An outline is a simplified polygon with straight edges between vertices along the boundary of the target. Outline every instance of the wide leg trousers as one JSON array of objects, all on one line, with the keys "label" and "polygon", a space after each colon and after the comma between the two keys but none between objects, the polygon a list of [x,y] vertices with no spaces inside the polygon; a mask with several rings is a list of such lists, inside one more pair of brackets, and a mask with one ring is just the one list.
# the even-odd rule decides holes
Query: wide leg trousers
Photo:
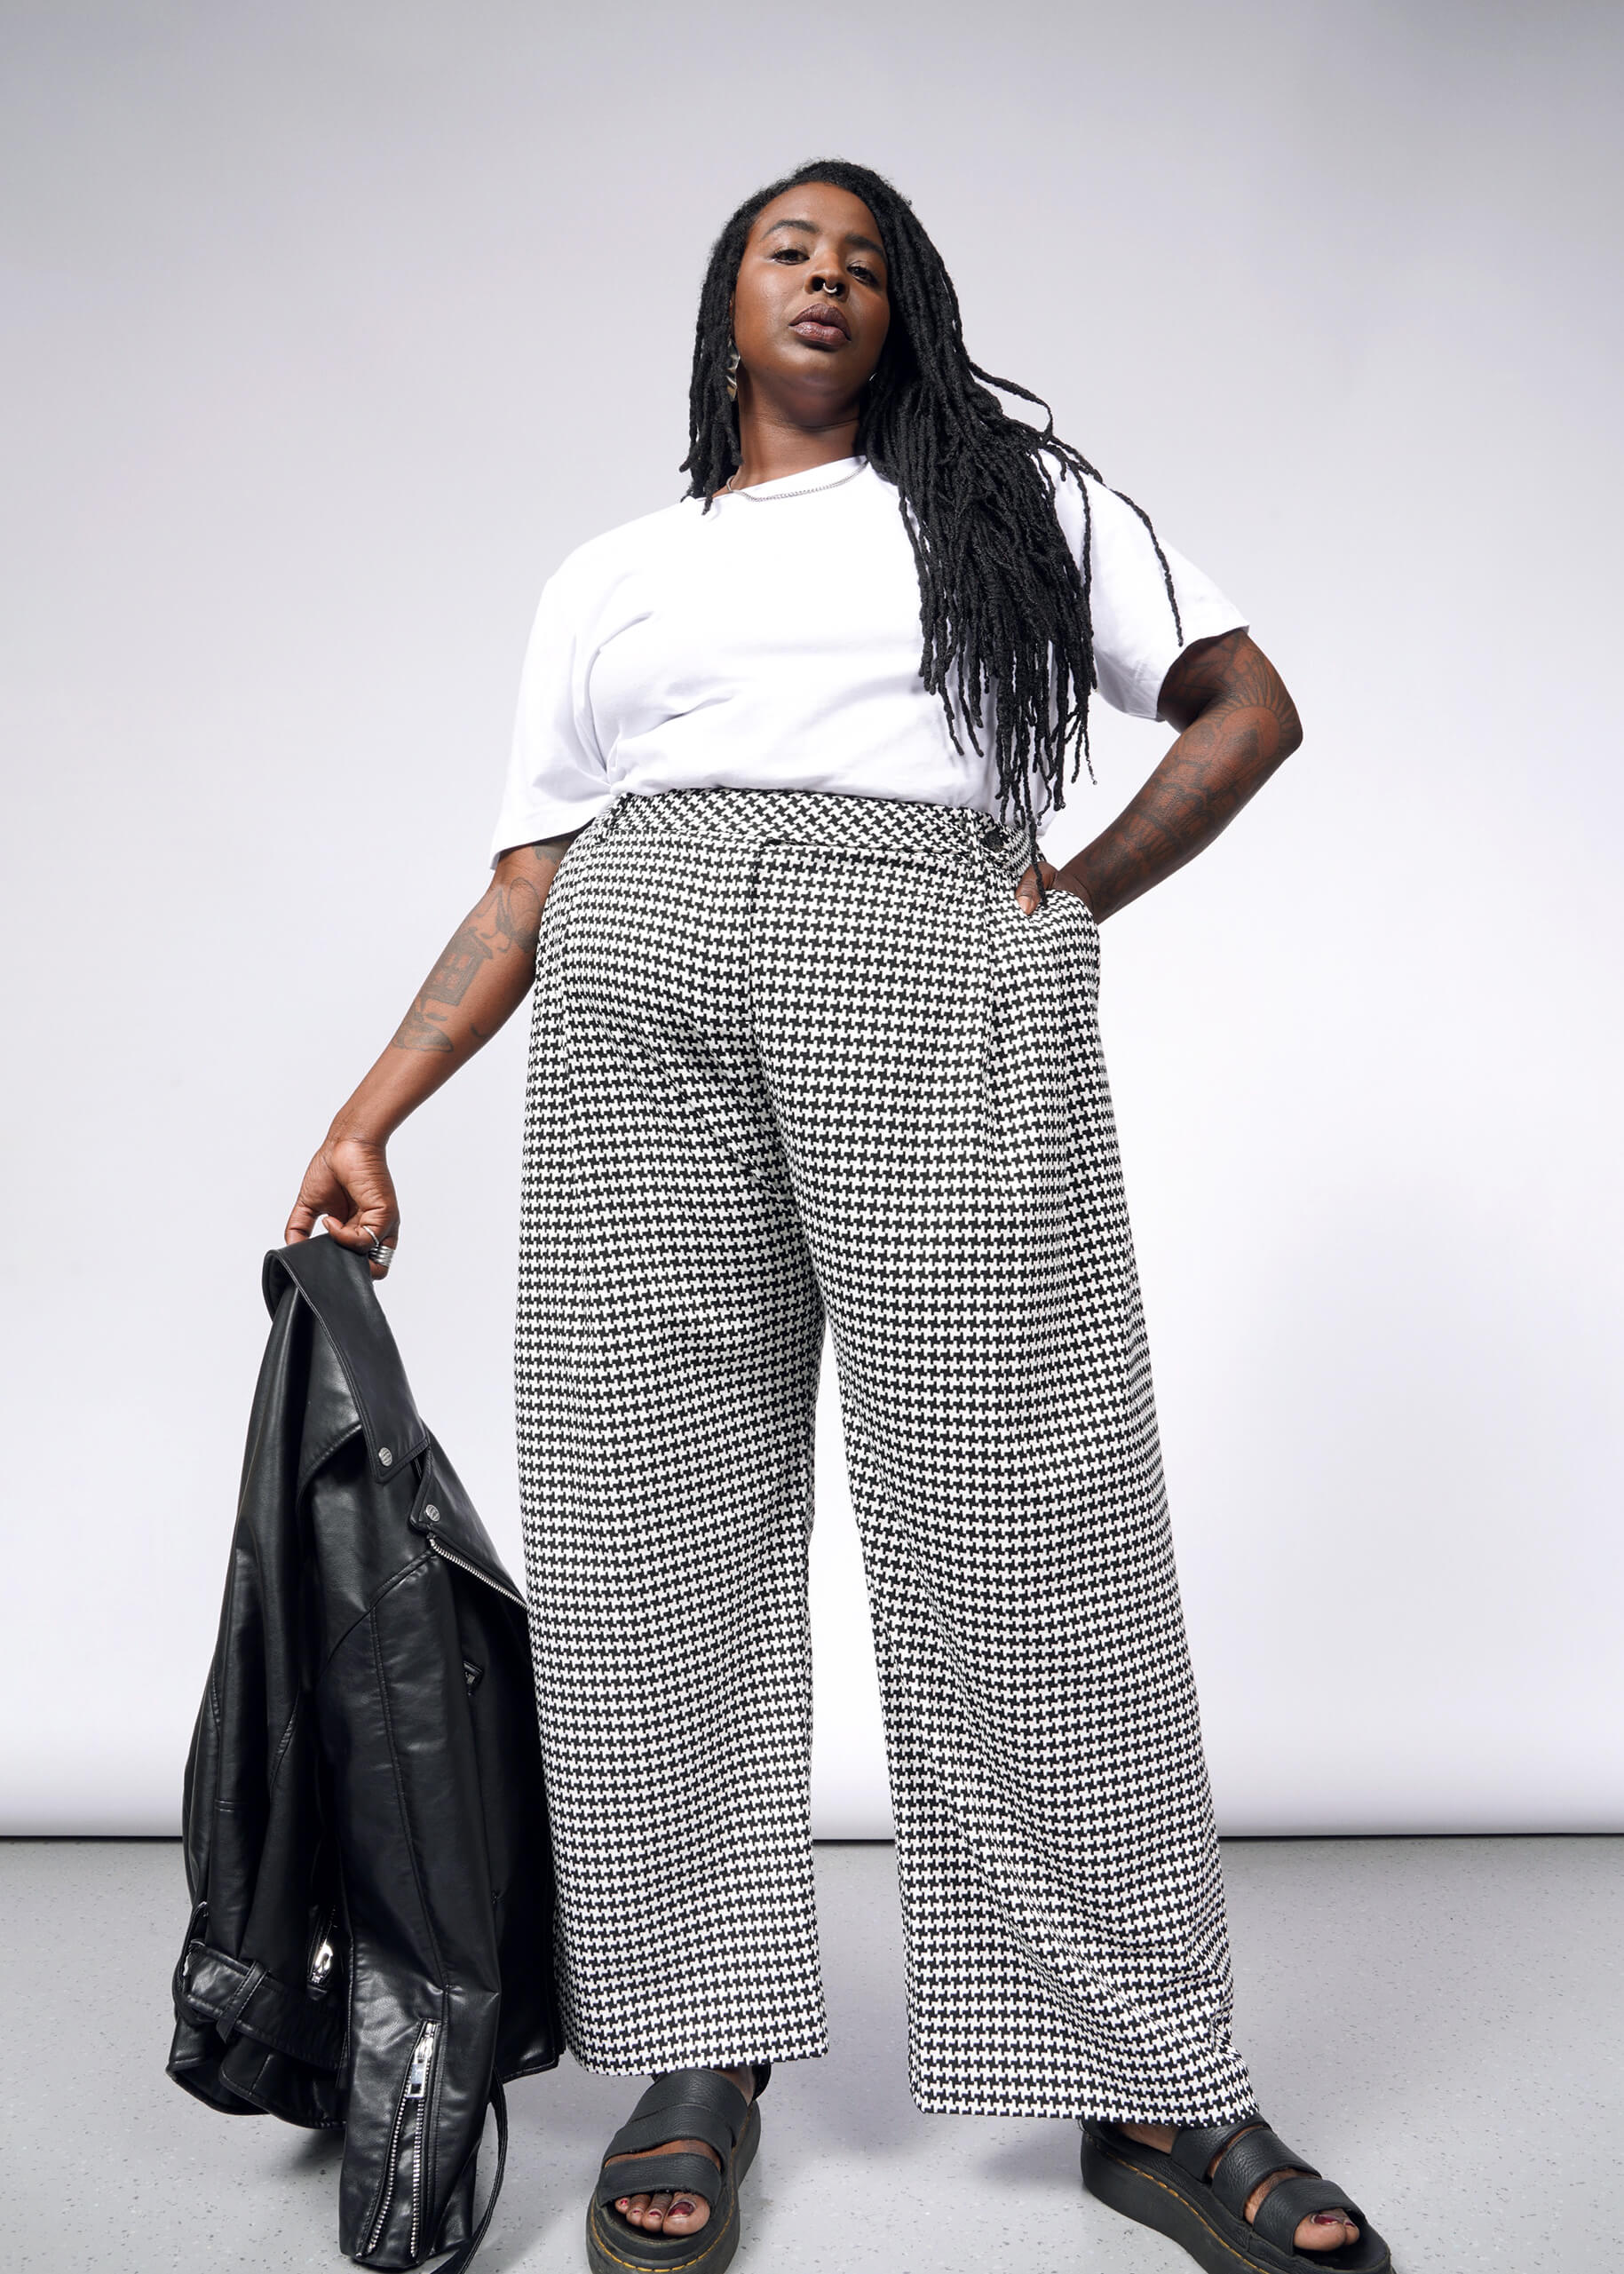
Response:
[{"label": "wide leg trousers", "polygon": [[1032,918],[1014,905],[1021,843],[981,811],[821,793],[718,788],[621,796],[572,844],[544,905],[528,1083],[517,1366],[526,1567],[558,1895],[558,1970],[568,2043],[588,2068],[630,2072],[817,2055],[825,2048],[808,1813],[812,1700],[806,1586],[815,1401],[826,1317],[831,1325],[883,1694],[906,1945],[911,2088],[923,2110],[1212,2123],[1256,2105],[1230,2036],[1232,1991],[1222,1883],[1164,1496],[1145,1335],[1096,1016],[1098,936],[1083,902],[1060,891]]}]

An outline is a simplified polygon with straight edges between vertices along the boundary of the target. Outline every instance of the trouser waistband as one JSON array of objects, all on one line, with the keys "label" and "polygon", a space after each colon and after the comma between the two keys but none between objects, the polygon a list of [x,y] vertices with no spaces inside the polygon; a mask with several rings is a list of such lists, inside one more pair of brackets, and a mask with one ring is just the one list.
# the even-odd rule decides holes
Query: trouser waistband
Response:
[{"label": "trouser waistband", "polygon": [[790,788],[765,789],[716,786],[673,788],[652,793],[622,792],[582,831],[579,844],[625,836],[658,836],[749,846],[769,844],[806,844],[909,861],[988,865],[1018,878],[1028,864],[1026,826],[1008,826],[980,807]]}]

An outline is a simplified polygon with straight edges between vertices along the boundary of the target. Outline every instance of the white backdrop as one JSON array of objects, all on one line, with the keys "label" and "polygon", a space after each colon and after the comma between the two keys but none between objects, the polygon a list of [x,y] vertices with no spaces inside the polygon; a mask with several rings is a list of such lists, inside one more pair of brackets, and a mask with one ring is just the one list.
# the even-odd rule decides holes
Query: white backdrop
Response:
[{"label": "white backdrop", "polygon": [[[1104,1015],[1142,1264],[1181,1563],[1222,1826],[1232,1832],[1616,1827],[1624,1815],[1618,1674],[1620,765],[1613,688],[1618,594],[1617,15],[1599,8],[1141,0],[1141,5],[701,5],[159,4],[6,4],[0,12],[5,833],[5,1528],[0,1827],[166,1831],[213,1630],[262,1317],[256,1282],[307,1156],[481,882],[526,631],[542,580],[577,541],[677,495],[694,293],[709,240],[740,194],[820,150],[875,163],[912,195],[955,273],[973,354],[1048,392],[1066,432],[1240,602],[1300,701],[1308,743],[1216,850],[1106,929]],[[522,1035],[518,1023],[397,1141],[407,1229],[388,1303],[420,1398],[517,1564],[509,1376]],[[886,1802],[828,1367],[817,1548],[818,1828],[883,1832]],[[1059,857],[1129,795],[1168,737],[1113,719]]]}]

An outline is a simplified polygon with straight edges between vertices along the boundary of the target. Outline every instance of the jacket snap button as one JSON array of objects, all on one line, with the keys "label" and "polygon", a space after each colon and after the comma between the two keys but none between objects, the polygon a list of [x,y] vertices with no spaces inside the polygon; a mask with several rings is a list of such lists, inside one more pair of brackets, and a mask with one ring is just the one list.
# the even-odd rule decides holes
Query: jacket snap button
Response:
[{"label": "jacket snap button", "polygon": [[432,1525],[439,1521],[440,1513],[435,1503],[425,1504],[423,1513],[425,1521]]},{"label": "jacket snap button", "polygon": [[983,833],[981,839],[982,846],[988,850],[997,850],[1002,842],[1001,833],[995,829],[989,828]]},{"label": "jacket snap button", "polygon": [[381,1466],[388,1467],[392,1464],[393,1455],[392,1450],[386,1446],[379,1447],[377,1458]]}]

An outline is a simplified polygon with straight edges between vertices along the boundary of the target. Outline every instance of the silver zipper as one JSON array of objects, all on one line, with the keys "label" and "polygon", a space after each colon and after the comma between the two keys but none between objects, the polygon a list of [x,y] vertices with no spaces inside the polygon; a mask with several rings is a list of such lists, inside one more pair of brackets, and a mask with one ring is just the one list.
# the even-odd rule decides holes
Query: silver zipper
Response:
[{"label": "silver zipper", "polygon": [[482,1581],[495,1591],[524,1608],[526,1599],[514,1590],[498,1581],[487,1573],[445,1545],[439,1537],[431,1535],[428,1544],[437,1555]]},{"label": "silver zipper", "polygon": [[427,2086],[438,2035],[438,2024],[431,2023],[424,2025],[414,2054],[407,2088],[407,2101],[417,2103],[412,2153],[409,2256],[414,2262],[417,2257],[421,2213]]},{"label": "silver zipper", "polygon": [[365,2246],[365,2254],[370,2255],[378,2247],[392,2201],[400,2135],[406,2113],[406,2100],[403,2093],[398,2106],[387,2154],[383,2196]]},{"label": "silver zipper", "polygon": [[409,2101],[422,2099],[424,2095],[439,2027],[438,2024],[431,2022],[424,2024],[414,2050],[406,2088],[406,2098]]},{"label": "silver zipper", "polygon": [[307,1977],[307,1990],[313,1994],[319,1994],[325,1990],[336,1955],[330,1939],[324,1936],[313,1956]]},{"label": "silver zipper", "polygon": [[424,2096],[440,2024],[432,2022],[423,2024],[414,2048],[406,2083],[401,2092],[391,2135],[383,2195],[362,2254],[369,2256],[380,2245],[394,2196],[401,2141],[409,2110],[415,2113],[416,2127],[413,2145],[411,2254],[416,2258],[420,2206]]}]

